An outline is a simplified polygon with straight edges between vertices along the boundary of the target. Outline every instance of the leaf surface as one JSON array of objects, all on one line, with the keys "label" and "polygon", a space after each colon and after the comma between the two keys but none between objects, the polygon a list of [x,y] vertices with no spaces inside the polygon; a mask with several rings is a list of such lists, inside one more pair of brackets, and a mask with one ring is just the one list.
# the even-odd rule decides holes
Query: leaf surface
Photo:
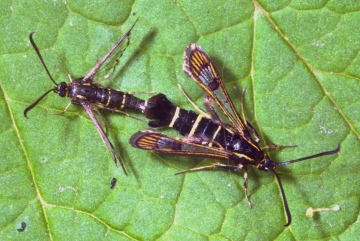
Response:
[{"label": "leaf surface", "polygon": [[[0,239],[43,240],[260,240],[355,240],[359,233],[360,157],[360,102],[360,69],[358,24],[360,20],[360,5],[350,1],[227,1],[220,4],[216,1],[98,1],[90,4],[86,1],[51,1],[45,2],[20,0],[0,2],[0,114],[1,182],[0,198]],[[75,78],[84,76],[123,34],[138,17],[139,21],[132,32],[131,43],[121,60],[115,76],[111,81],[99,80],[101,84],[129,92],[163,92],[177,105],[187,109],[192,108],[178,89],[176,84],[181,84],[194,101],[202,107],[202,91],[182,72],[182,56],[186,46],[193,42],[198,43],[216,63],[235,105],[240,108],[241,88],[246,87],[246,113],[248,119],[258,131],[263,144],[295,145],[299,147],[280,150],[271,150],[270,155],[273,161],[285,161],[333,149],[340,143],[341,153],[278,168],[293,218],[291,226],[287,228],[283,226],[286,222],[278,185],[273,175],[249,168],[249,192],[254,208],[250,210],[244,196],[242,174],[213,170],[174,176],[175,172],[217,161],[213,160],[160,155],[134,149],[128,143],[130,136],[139,130],[148,128],[146,123],[119,114],[102,112],[109,127],[109,136],[123,160],[130,176],[125,176],[120,167],[114,164],[111,154],[106,149],[93,124],[80,107],[73,106],[63,115],[55,115],[63,110],[69,101],[52,94],[48,96],[24,118],[23,110],[53,85],[28,41],[29,33],[35,31],[34,38],[52,75],[57,82],[68,81],[66,72]],[[332,207],[339,204],[341,210],[317,213],[311,218],[304,216],[307,208]],[[112,177],[119,179],[114,189],[109,188]],[[22,222],[28,223],[24,232],[18,232]],[[152,94],[136,93],[138,97],[146,99]],[[132,113],[136,117],[145,118],[138,114]],[[176,133],[163,130],[172,135]]]}]

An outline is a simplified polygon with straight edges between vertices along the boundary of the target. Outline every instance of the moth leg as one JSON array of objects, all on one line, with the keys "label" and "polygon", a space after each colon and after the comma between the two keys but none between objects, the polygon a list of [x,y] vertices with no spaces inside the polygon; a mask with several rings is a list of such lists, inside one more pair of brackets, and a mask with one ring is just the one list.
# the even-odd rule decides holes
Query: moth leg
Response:
[{"label": "moth leg", "polygon": [[65,70],[64,70],[57,66],[55,66],[57,70],[61,72],[66,75],[70,82],[73,82],[73,79],[69,72],[68,72]]},{"label": "moth leg", "polygon": [[201,108],[194,103],[190,98],[186,92],[184,90],[180,84],[178,84],[178,87],[186,98],[187,98],[188,102],[191,103],[194,108],[201,114],[205,117],[209,119],[211,119],[211,115],[202,110],[201,109]]},{"label": "moth leg", "polygon": [[154,94],[157,92],[153,91],[134,91],[130,92],[127,93],[135,95],[146,94]]},{"label": "moth leg", "polygon": [[235,171],[244,170],[244,183],[243,185],[246,199],[251,209],[253,206],[251,203],[248,193],[248,172],[246,166],[241,164],[237,165],[228,165],[220,163],[213,163],[210,165],[193,168],[175,173],[175,175],[191,172],[199,171],[207,169],[225,169],[231,171]]},{"label": "moth leg", "polygon": [[71,105],[73,103],[70,102],[65,108],[61,113],[60,111],[60,114],[64,114],[68,109]]},{"label": "moth leg", "polygon": [[113,112],[119,113],[127,116],[130,117],[130,116],[129,114],[125,112],[114,108],[110,108],[105,106],[100,105],[96,107],[107,110]]},{"label": "moth leg", "polygon": [[50,113],[53,115],[61,115],[65,114],[69,107],[71,106],[72,102],[69,102],[63,111]]},{"label": "moth leg", "polygon": [[205,166],[198,167],[185,170],[175,173],[175,175],[181,174],[189,172],[202,171],[200,170],[211,169],[224,169],[232,171],[238,171],[243,169],[245,167],[242,165],[238,166],[222,164],[223,163],[212,163],[212,164]]},{"label": "moth leg", "polygon": [[65,73],[67,76],[70,82],[73,82],[73,80],[70,74],[66,72]]},{"label": "moth leg", "polygon": [[217,167],[215,166],[221,163],[213,163],[213,164],[206,166],[204,166],[193,168],[186,170],[185,170],[175,173],[175,175],[181,174],[189,172],[194,172],[207,169],[214,169]]},{"label": "moth leg", "polygon": [[103,109],[113,112],[125,115],[126,116],[140,121],[147,122],[148,122],[148,121],[138,118],[127,113],[123,111],[116,109],[103,106],[96,106],[100,109]]},{"label": "moth leg", "polygon": [[247,167],[245,166],[243,166],[244,172],[244,183],[243,185],[246,199],[247,199],[248,204],[250,207],[251,208],[253,207],[248,194],[248,174]]},{"label": "moth leg", "polygon": [[175,173],[175,175],[181,174],[189,172],[193,172],[208,169],[224,169],[232,171],[238,171],[243,169],[245,167],[241,164],[240,164],[236,166],[232,165],[228,165],[220,163],[212,163],[212,164],[205,166],[198,167],[185,170]]},{"label": "moth leg", "polygon": [[248,171],[246,165],[239,164],[235,166],[233,165],[227,165],[219,163],[214,163],[213,166],[213,168],[219,168],[226,169],[231,171],[235,171],[244,170],[244,182],[243,186],[245,194],[246,199],[251,209],[253,206],[250,200],[248,193]]}]

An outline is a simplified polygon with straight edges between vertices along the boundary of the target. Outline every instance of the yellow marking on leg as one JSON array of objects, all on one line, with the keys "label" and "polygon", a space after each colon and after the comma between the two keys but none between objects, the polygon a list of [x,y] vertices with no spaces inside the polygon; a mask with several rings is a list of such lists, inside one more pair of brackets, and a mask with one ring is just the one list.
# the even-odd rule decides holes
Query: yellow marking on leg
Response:
[{"label": "yellow marking on leg", "polygon": [[246,166],[244,166],[244,183],[243,185],[245,193],[246,201],[247,199],[248,204],[250,207],[251,208],[253,207],[250,201],[248,194],[248,175]]},{"label": "yellow marking on leg", "polygon": [[67,76],[70,82],[72,82],[73,81],[71,75],[68,73],[66,73]]}]

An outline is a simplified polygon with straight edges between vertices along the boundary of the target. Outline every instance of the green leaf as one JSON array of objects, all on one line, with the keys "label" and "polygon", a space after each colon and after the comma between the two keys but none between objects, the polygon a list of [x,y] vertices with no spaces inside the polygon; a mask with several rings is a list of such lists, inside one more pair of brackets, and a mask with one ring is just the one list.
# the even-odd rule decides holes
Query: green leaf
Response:
[{"label": "green leaf", "polygon": [[[0,240],[90,240],[155,240],[355,240],[359,234],[360,157],[360,101],[360,69],[358,24],[360,20],[360,5],[355,1],[221,1],[95,1],[19,1],[0,2],[0,103],[1,133],[0,212]],[[176,104],[184,108],[192,108],[176,86],[180,83],[196,103],[202,106],[202,90],[182,72],[182,57],[185,47],[192,42],[200,44],[217,65],[236,106],[240,106],[241,89],[246,86],[246,112],[248,119],[259,132],[262,146],[272,143],[283,145],[297,145],[297,148],[271,150],[270,155],[274,161],[285,161],[333,149],[340,143],[341,153],[278,168],[293,218],[291,226],[287,228],[283,226],[286,222],[278,184],[272,174],[249,168],[249,192],[254,208],[250,209],[244,196],[242,173],[213,170],[174,176],[174,172],[211,163],[215,160],[160,155],[132,148],[128,143],[130,136],[139,130],[148,128],[146,123],[119,114],[102,112],[109,126],[109,135],[125,164],[129,176],[125,176],[120,167],[115,165],[110,152],[106,150],[93,124],[81,108],[73,106],[63,115],[55,115],[63,110],[70,101],[52,94],[48,96],[24,118],[23,111],[43,93],[53,86],[28,40],[29,33],[35,31],[34,38],[56,82],[67,81],[66,72],[75,77],[84,76],[121,36],[138,17],[139,21],[132,32],[131,44],[123,56],[115,78],[111,81],[100,81],[104,85],[130,92],[163,92]],[[328,208],[339,204],[340,210],[316,213],[311,218],[304,216],[307,208]],[[108,187],[113,176],[119,181],[113,190]],[[22,222],[28,223],[24,232],[18,232]],[[139,97],[145,99],[152,95],[137,93]],[[140,114],[132,113],[136,117],[144,119]]]}]

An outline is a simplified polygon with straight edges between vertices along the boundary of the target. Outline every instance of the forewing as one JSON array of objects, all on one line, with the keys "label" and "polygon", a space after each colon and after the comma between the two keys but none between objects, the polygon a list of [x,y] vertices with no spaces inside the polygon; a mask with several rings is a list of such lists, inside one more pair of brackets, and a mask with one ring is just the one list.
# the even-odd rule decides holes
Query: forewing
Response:
[{"label": "forewing", "polygon": [[185,73],[196,82],[215,103],[222,112],[228,119],[231,125],[236,128],[239,134],[243,134],[245,129],[245,125],[243,121],[240,117],[235,108],[230,98],[222,80],[214,64],[207,54],[203,51],[199,45],[195,44],[190,44],[186,49],[184,55],[184,59],[183,68]]},{"label": "forewing", "polygon": [[124,165],[121,159],[117,154],[111,142],[108,138],[102,127],[97,118],[98,118],[100,114],[96,115],[94,113],[90,103],[86,102],[82,102],[81,105],[84,109],[94,124],[100,135],[102,139],[105,143],[107,147],[112,153],[114,157],[115,161],[116,162],[114,163],[119,162],[125,174],[127,175]]},{"label": "forewing", "polygon": [[95,75],[99,72],[103,73],[105,75],[110,73],[108,72],[113,72],[116,66],[119,62],[119,60],[125,50],[130,43],[130,35],[131,31],[136,23],[137,23],[138,19],[137,19],[131,27],[117,42],[101,60],[91,69],[83,79],[84,82],[92,82]]},{"label": "forewing", "polygon": [[148,150],[160,153],[175,155],[191,156],[200,157],[211,158],[223,160],[229,160],[230,156],[232,156],[231,152],[221,149],[202,145],[187,141],[182,139],[174,138],[153,130],[146,130],[144,131],[140,131],[134,134],[130,139],[130,144],[134,147],[139,148],[144,150]]}]

